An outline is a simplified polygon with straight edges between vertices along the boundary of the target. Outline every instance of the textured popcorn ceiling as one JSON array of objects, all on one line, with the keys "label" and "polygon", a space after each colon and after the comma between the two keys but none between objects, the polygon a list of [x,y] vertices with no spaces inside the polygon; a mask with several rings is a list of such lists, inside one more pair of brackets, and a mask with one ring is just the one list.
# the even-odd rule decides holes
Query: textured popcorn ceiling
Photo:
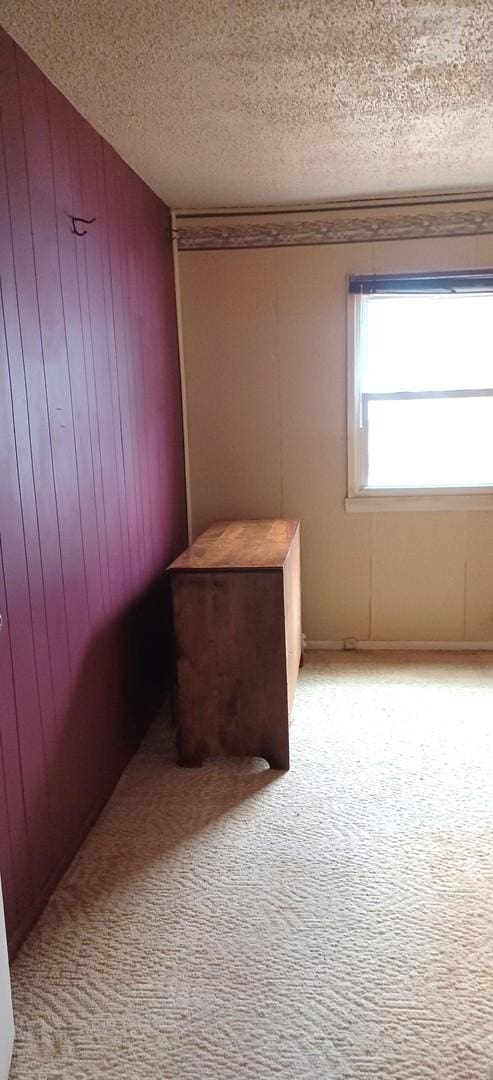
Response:
[{"label": "textured popcorn ceiling", "polygon": [[46,73],[147,182],[173,207],[209,207],[298,203],[369,194],[485,187],[493,182],[493,0],[180,0],[0,0],[0,21]]}]

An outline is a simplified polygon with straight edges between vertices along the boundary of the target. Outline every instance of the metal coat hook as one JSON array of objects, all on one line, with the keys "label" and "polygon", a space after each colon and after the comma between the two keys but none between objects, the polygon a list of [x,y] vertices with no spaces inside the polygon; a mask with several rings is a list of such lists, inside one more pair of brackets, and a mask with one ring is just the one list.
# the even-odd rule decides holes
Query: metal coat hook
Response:
[{"label": "metal coat hook", "polygon": [[87,230],[79,231],[76,227],[76,221],[84,224],[91,224],[97,219],[94,217],[91,219],[84,219],[80,217],[75,217],[71,215],[72,227],[72,233],[78,236],[84,236],[87,232]]}]

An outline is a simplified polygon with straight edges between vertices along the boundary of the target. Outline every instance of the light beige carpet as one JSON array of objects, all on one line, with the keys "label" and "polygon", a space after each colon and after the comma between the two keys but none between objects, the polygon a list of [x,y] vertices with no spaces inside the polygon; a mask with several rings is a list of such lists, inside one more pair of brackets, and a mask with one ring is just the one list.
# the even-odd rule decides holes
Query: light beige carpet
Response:
[{"label": "light beige carpet", "polygon": [[259,762],[214,762],[197,771],[175,769],[172,751],[156,727],[149,736],[15,964],[13,974],[17,1038],[12,1080],[158,1080],[492,1080],[493,1048],[493,659],[486,656],[311,655],[299,681],[292,735],[292,770],[286,775],[271,773]]}]

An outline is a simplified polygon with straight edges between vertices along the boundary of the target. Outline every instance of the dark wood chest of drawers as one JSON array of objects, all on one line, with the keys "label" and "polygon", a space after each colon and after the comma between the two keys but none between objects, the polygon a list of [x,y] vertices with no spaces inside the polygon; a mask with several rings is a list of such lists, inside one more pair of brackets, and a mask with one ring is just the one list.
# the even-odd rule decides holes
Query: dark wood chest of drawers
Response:
[{"label": "dark wood chest of drawers", "polygon": [[289,720],[301,657],[300,548],[299,522],[289,519],[222,522],[213,525],[170,566],[177,656],[177,686],[175,700],[178,724],[180,764],[198,765],[211,755],[247,755],[264,757],[273,768],[289,769]]}]

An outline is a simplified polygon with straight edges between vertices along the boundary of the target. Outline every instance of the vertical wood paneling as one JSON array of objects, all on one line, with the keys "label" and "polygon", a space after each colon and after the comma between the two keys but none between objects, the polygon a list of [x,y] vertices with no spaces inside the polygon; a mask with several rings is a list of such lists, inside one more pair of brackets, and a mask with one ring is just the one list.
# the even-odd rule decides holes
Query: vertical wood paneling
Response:
[{"label": "vertical wood paneling", "polygon": [[[10,830],[10,818],[7,800],[7,784],[3,749],[3,745],[0,740],[0,819],[4,825],[0,831],[0,864],[3,869],[3,887],[7,894],[7,905],[6,918],[10,925],[15,924],[18,918],[17,891],[14,876],[14,868],[12,848],[12,840]],[[2,671],[0,666],[0,676]]]},{"label": "vertical wood paneling", "polygon": [[86,360],[79,290],[76,245],[76,239],[67,227],[67,209],[76,204],[72,187],[68,118],[67,113],[69,108],[65,100],[47,83],[47,103],[48,107],[57,229],[57,236],[64,325],[66,339],[72,423],[74,433],[77,474],[77,492],[84,558],[84,576],[87,604],[87,619],[83,600],[78,618],[84,627],[97,623],[103,616],[101,563],[98,534],[93,461],[91,451],[91,439],[85,370]]},{"label": "vertical wood paneling", "polygon": [[134,177],[133,194],[135,208],[134,221],[136,227],[134,251],[137,294],[142,317],[139,321],[140,333],[140,370],[139,387],[142,397],[142,414],[144,418],[144,426],[143,435],[145,447],[145,459],[149,502],[150,540],[150,558],[153,563],[159,554],[158,520],[159,516],[158,487],[156,480],[157,465],[153,451],[153,440],[155,411],[160,399],[154,394],[155,387],[152,375],[156,360],[153,355],[154,341],[153,329],[150,321],[148,291],[145,276],[146,257],[152,233],[150,219],[150,200],[145,198],[137,177]]},{"label": "vertical wood paneling", "polygon": [[[157,654],[155,613],[160,611],[162,571],[186,540],[182,433],[170,242],[164,231],[170,213],[48,82],[5,33],[0,31],[0,442],[2,477],[0,488],[0,609],[5,625],[0,637],[1,712],[0,717],[0,862],[11,951],[15,951],[114,785],[148,720],[145,703],[153,698],[144,671],[147,654]],[[71,215],[97,219],[82,238],[72,236]],[[166,617],[160,613],[162,668],[166,671]]]},{"label": "vertical wood paneling", "polygon": [[135,436],[138,453],[142,507],[142,522],[147,521],[148,527],[142,530],[142,540],[141,549],[143,560],[143,574],[144,580],[152,560],[152,525],[149,490],[146,439],[146,420],[143,393],[143,381],[140,377],[142,366],[142,317],[141,298],[136,264],[137,232],[140,222],[136,220],[136,212],[133,177],[131,182],[122,184],[123,203],[128,239],[126,250],[128,273],[128,306],[132,344],[131,356],[133,393],[135,406]]},{"label": "vertical wood paneling", "polygon": [[48,429],[61,560],[61,569],[68,663],[57,690],[61,713],[65,708],[71,675],[75,671],[81,648],[81,638],[85,641],[88,612],[84,574],[80,574],[80,567],[84,565],[76,457],[60,270],[51,146],[45,80],[24,54],[18,53],[18,65],[27,168],[35,279],[38,306],[41,352],[46,398]]},{"label": "vertical wood paneling", "polygon": [[[85,402],[87,410],[89,442],[92,462],[93,502],[96,517],[98,540],[101,590],[101,607],[103,616],[111,610],[108,560],[108,549],[106,533],[106,520],[103,490],[98,415],[94,381],[94,361],[87,281],[87,261],[86,244],[81,245],[71,231],[70,235],[74,246],[76,260],[78,297],[80,314],[84,363]],[[71,212],[79,216],[85,216],[82,207],[81,168],[77,130],[79,118],[73,109],[65,102],[66,107],[72,192]],[[81,401],[84,400],[84,391],[81,386]]]},{"label": "vertical wood paneling", "polygon": [[133,361],[134,346],[129,307],[129,290],[127,245],[123,238],[126,234],[125,206],[122,193],[122,184],[124,180],[124,165],[111,148],[107,148],[112,159],[114,208],[113,213],[116,218],[113,225],[113,233],[118,250],[118,258],[113,279],[121,293],[121,328],[123,337],[124,349],[119,367],[120,373],[120,384],[123,389],[122,401],[126,407],[124,426],[126,442],[125,459],[127,463],[127,477],[130,468],[132,485],[134,494],[134,517],[129,517],[131,555],[134,589],[142,582],[144,570],[143,539],[143,525],[142,486],[140,480],[140,469],[136,431],[136,416]]},{"label": "vertical wood paneling", "polygon": [[[12,661],[10,648],[0,649],[0,679],[3,719],[1,727],[0,750],[0,820],[2,824],[0,831],[0,864],[2,868],[7,921],[13,925],[17,922],[22,902],[29,903],[31,896],[31,884],[21,776],[19,766],[19,751],[17,735],[15,695],[12,674]],[[6,602],[3,562],[0,548],[0,604],[5,618]],[[13,829],[17,825],[15,836]]]},{"label": "vertical wood paneling", "polygon": [[[150,261],[150,274],[154,287],[152,291],[152,301],[156,314],[156,338],[159,342],[161,361],[155,372],[162,384],[161,401],[161,415],[165,415],[170,402],[179,401],[181,406],[181,386],[179,369],[166,363],[166,357],[169,352],[178,354],[178,336],[176,320],[174,272],[172,260],[163,260],[160,255],[163,246],[169,244],[171,222],[169,214],[165,215],[163,206],[155,196],[154,203],[154,211],[157,221]],[[179,536],[176,531],[180,524],[167,513],[166,509],[175,485],[175,477],[184,468],[183,447],[180,429],[167,425],[164,435],[165,445],[164,453],[159,454],[162,472],[163,514],[161,529],[167,546],[179,546]],[[164,295],[170,297],[170,303],[163,305],[159,299]]]},{"label": "vertical wood paneling", "polygon": [[[28,909],[32,902],[32,882],[22,776],[15,693],[14,688],[11,643],[3,641],[0,651],[1,723],[0,727],[1,759],[0,787],[4,790],[0,808],[2,826],[1,830],[0,865],[2,869],[3,889],[7,923],[15,927],[23,909]],[[3,564],[0,548],[0,602],[4,622],[8,613]],[[4,446],[2,442],[2,462],[4,459]]]},{"label": "vertical wood paneling", "polygon": [[115,365],[121,436],[129,562],[128,569],[131,585],[135,586],[139,578],[138,563],[138,516],[136,494],[134,452],[130,414],[130,406],[128,372],[128,348],[124,309],[124,298],[120,241],[120,224],[118,215],[117,190],[115,175],[115,154],[110,146],[103,142],[103,152],[109,255],[110,267],[109,271],[116,359]]},{"label": "vertical wood paneling", "polygon": [[[51,472],[44,495],[38,495],[34,481],[44,452],[50,462],[45,391],[40,362],[41,355],[21,117],[15,52],[9,41],[0,66],[0,98],[2,102],[2,161],[5,171],[1,180],[2,196],[0,212],[0,264],[2,315],[2,332],[0,340],[0,429],[2,433],[2,482],[0,486],[1,541],[5,586],[5,627],[0,645],[3,650],[10,648],[15,692],[17,735],[20,760],[19,767],[24,795],[30,874],[34,893],[45,887],[52,855],[52,838],[46,768],[45,727],[53,722],[51,666],[46,653],[47,620],[44,599],[44,569],[40,562],[40,539],[43,526],[56,555],[58,551],[58,531],[50,526]],[[60,601],[61,589],[54,587],[54,606]],[[41,633],[41,648],[35,652],[37,635]],[[24,363],[29,348],[32,352],[32,363]],[[29,718],[29,727],[19,722],[22,716]],[[25,796],[29,790],[35,794],[30,801]]]},{"label": "vertical wood paneling", "polygon": [[102,263],[102,274],[104,290],[104,306],[111,392],[113,433],[120,517],[120,534],[122,550],[124,586],[127,590],[130,582],[130,558],[123,449],[121,407],[116,348],[116,336],[114,315],[109,233],[109,209],[107,199],[103,141],[99,138],[97,148],[98,210],[101,222],[100,234]]},{"label": "vertical wood paneling", "polygon": [[87,281],[96,409],[97,413],[97,434],[100,453],[111,606],[115,604],[124,587],[122,534],[115,448],[114,425],[107,332],[104,302],[104,289],[102,259],[102,241],[103,223],[98,197],[97,178],[99,137],[86,123],[78,122],[77,127],[81,168],[81,216],[88,219],[95,217],[95,222],[88,230],[85,239]]},{"label": "vertical wood paneling", "polygon": [[[46,373],[44,361],[34,249],[33,225],[29,196],[28,169],[16,58],[20,55],[17,49],[8,67],[1,97],[13,261],[9,266],[9,249],[2,246],[2,279],[4,283],[5,322],[10,359],[14,414],[17,434],[17,450],[22,447],[26,473],[22,481],[26,488],[34,483],[33,505],[23,489],[24,523],[29,513],[29,548],[27,553],[33,613],[32,625],[40,680],[41,705],[45,726],[55,726],[54,716],[61,714],[70,682],[70,667],[58,513],[52,452]],[[48,644],[49,672],[44,669],[45,640]],[[55,714],[47,691],[49,682],[55,702]],[[10,568],[5,565],[7,592],[11,575]],[[38,546],[42,574],[38,574],[36,542]],[[37,540],[34,535],[33,509],[35,516]],[[28,445],[30,449],[30,462],[27,455]]]}]

